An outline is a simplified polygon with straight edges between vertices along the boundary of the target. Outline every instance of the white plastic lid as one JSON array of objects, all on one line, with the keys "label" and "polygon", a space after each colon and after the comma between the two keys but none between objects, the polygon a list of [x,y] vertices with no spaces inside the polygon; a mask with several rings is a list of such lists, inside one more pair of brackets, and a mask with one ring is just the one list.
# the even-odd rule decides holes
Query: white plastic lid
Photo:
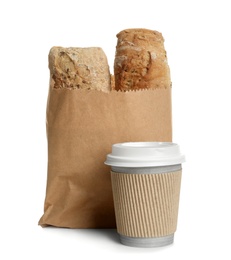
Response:
[{"label": "white plastic lid", "polygon": [[181,163],[185,162],[185,156],[181,154],[179,146],[177,144],[169,142],[127,142],[123,143],[117,143],[112,146],[112,153],[107,155],[107,158],[104,164],[116,167],[151,167],[171,165],[181,164]]}]

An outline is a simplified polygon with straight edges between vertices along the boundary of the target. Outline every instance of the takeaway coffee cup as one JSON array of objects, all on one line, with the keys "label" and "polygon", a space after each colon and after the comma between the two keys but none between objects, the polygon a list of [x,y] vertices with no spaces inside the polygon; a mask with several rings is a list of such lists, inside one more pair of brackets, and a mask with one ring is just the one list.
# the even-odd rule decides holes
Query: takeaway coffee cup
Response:
[{"label": "takeaway coffee cup", "polygon": [[178,210],[182,169],[181,164],[185,161],[185,157],[181,153],[178,145],[170,142],[126,142],[112,145],[112,153],[107,155],[105,164],[111,166],[111,177],[114,203],[116,219],[117,231],[120,236],[121,243],[128,246],[141,247],[154,247],[165,246],[173,243],[175,233],[177,225]]}]

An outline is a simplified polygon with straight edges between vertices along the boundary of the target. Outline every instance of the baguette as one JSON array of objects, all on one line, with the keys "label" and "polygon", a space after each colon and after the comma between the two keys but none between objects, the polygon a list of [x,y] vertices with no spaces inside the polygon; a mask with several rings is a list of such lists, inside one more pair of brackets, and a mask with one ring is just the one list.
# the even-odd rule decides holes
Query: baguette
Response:
[{"label": "baguette", "polygon": [[167,61],[166,52],[164,46],[164,38],[160,32],[146,29],[127,29],[117,33],[117,43],[114,64],[115,85],[115,89],[123,91],[143,89],[169,88],[171,87],[170,70]]},{"label": "baguette", "polygon": [[50,86],[56,89],[62,88],[73,89],[79,89],[98,90],[108,92],[111,90],[111,78],[107,58],[105,54],[102,49],[98,47],[82,48],[76,48],[72,47],[68,48],[58,47],[54,46],[56,47],[52,47],[49,53],[49,61],[50,77],[51,81]]}]

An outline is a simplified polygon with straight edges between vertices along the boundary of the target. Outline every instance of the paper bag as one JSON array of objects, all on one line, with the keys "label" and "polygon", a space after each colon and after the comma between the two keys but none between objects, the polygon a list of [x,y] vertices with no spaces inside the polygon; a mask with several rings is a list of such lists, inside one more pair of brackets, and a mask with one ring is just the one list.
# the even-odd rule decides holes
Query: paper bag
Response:
[{"label": "paper bag", "polygon": [[41,226],[53,225],[58,227],[81,228],[115,228],[115,217],[110,176],[110,168],[104,164],[107,154],[111,152],[111,145],[118,142],[139,141],[172,141],[171,104],[171,89],[144,90],[127,92],[116,92],[104,93],[99,91],[78,89],[74,90],[50,88],[47,107],[47,124],[48,160],[47,187],[44,208],[44,213],[39,222]]}]

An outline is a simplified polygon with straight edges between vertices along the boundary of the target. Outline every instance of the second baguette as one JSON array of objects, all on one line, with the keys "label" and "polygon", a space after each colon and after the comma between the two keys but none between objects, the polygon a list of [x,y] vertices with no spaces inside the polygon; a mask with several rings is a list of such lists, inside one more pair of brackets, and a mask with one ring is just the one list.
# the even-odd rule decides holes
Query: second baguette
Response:
[{"label": "second baguette", "polygon": [[126,29],[117,34],[118,41],[117,42],[115,59],[114,63],[115,85],[115,89],[123,91],[131,90],[146,89],[167,88],[171,87],[170,71],[168,66],[166,52],[164,46],[164,38],[160,32],[146,29]]}]

